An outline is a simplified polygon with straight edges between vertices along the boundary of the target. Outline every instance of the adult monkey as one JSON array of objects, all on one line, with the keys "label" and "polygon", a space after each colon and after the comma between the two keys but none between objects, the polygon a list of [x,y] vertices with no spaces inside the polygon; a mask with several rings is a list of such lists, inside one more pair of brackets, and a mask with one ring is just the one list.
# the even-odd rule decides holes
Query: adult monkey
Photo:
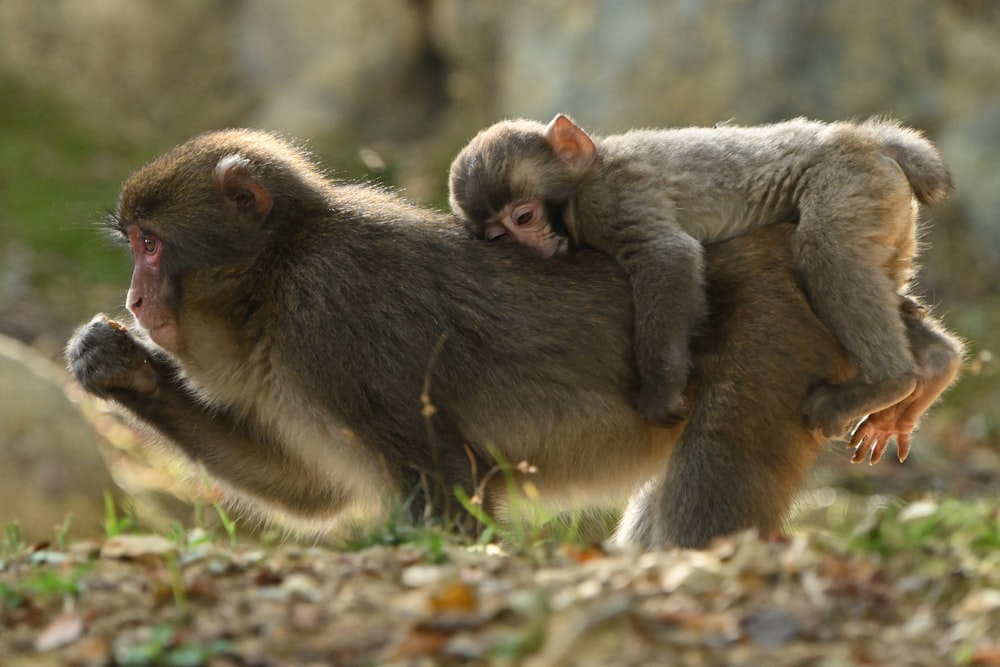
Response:
[{"label": "adult monkey", "polygon": [[[620,538],[652,547],[668,543],[697,547],[715,536],[750,527],[773,533],[824,441],[801,426],[798,407],[808,386],[849,373],[832,338],[814,318],[792,274],[788,227],[780,225],[708,250],[708,280],[715,305],[711,323],[696,352],[693,411],[686,430],[655,427],[635,414],[629,287],[617,269],[599,253],[582,253],[571,261],[542,261],[520,248],[479,243],[456,221],[375,189],[329,182],[304,152],[269,133],[238,130],[201,135],[154,160],[125,180],[110,226],[128,240],[136,263],[126,304],[146,336],[139,338],[101,314],[77,331],[66,350],[70,369],[86,390],[119,403],[216,478],[232,500],[319,530],[345,515],[376,511],[388,500],[406,500],[413,516],[454,517],[453,487],[475,488],[491,464],[490,445],[511,462],[526,460],[538,468],[531,480],[545,500],[560,506],[614,502],[669,469],[663,488],[637,495]],[[488,507],[504,502],[502,482],[486,487]],[[684,499],[680,511],[667,511],[665,504],[674,496]],[[943,333],[927,349],[953,343]]]}]

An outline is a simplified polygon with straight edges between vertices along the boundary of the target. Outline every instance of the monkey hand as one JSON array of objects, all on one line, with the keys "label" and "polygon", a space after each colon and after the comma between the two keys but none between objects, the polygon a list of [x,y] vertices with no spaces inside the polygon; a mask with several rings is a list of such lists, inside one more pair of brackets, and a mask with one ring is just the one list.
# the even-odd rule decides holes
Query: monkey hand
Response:
[{"label": "monkey hand", "polygon": [[640,390],[637,402],[637,410],[641,417],[651,422],[667,427],[675,426],[684,420],[687,416],[689,407],[683,393],[686,385],[686,378],[681,378],[680,382],[660,382],[648,381],[641,384]]},{"label": "monkey hand", "polygon": [[100,397],[108,397],[118,390],[144,394],[150,394],[157,390],[159,379],[146,350],[128,331],[126,327],[103,314],[98,314],[88,323],[77,330],[67,347],[66,357],[71,374],[85,390]]}]

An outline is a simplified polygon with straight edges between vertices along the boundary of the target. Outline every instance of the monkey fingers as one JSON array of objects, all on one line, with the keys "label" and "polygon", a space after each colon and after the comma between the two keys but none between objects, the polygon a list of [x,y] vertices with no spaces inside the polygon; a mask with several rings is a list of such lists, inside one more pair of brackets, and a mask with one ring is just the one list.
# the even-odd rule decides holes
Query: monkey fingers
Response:
[{"label": "monkey fingers", "polygon": [[895,435],[897,441],[898,457],[901,462],[907,458],[910,447],[910,437],[921,416],[934,402],[952,381],[957,373],[961,358],[959,351],[952,347],[937,345],[928,347],[919,358],[922,366],[922,375],[909,395],[898,403],[871,414],[856,430],[851,440],[851,446],[859,447],[852,461],[857,462],[863,460],[870,449],[872,453],[871,463],[878,463],[890,438]]},{"label": "monkey fingers", "polygon": [[900,462],[905,461],[909,454],[912,427],[908,430],[900,430],[897,425],[901,423],[898,417],[900,403],[878,413],[871,415],[860,424],[852,435],[848,448],[855,448],[855,453],[851,459],[852,463],[859,463],[868,458],[871,465],[880,463],[891,440],[895,437],[897,444],[897,457]]},{"label": "monkey fingers", "polygon": [[125,326],[101,313],[76,332],[66,352],[70,370],[81,386],[97,395],[107,397],[113,390],[125,390],[147,395],[155,391],[158,385],[158,378],[145,350],[129,333]]},{"label": "monkey fingers", "polygon": [[810,430],[818,430],[827,438],[837,438],[849,433],[853,424],[864,415],[878,413],[898,405],[906,406],[916,392],[917,380],[914,376],[906,376],[875,384],[851,381],[839,384],[820,383],[812,388],[802,404],[803,421]]},{"label": "monkey fingers", "polygon": [[929,405],[927,398],[928,382],[920,381],[914,391],[899,403],[869,415],[855,431],[849,445],[858,449],[851,462],[860,462],[864,459],[868,451],[872,452],[870,463],[874,464],[879,462],[891,438],[895,437],[897,441],[897,455],[900,462],[906,461],[910,448],[910,438],[920,416]]}]

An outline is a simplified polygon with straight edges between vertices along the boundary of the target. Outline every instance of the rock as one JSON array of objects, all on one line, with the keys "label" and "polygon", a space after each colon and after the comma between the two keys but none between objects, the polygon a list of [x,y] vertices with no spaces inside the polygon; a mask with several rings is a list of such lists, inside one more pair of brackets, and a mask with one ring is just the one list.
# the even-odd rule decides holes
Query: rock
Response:
[{"label": "rock", "polygon": [[53,538],[53,528],[72,516],[71,534],[75,537],[93,536],[101,533],[100,523],[104,515],[103,491],[115,488],[100,451],[101,440],[78,407],[67,398],[63,390],[67,378],[60,368],[28,347],[13,339],[0,336],[0,527],[17,520],[23,538],[29,542]]},{"label": "rock", "polygon": [[255,124],[311,140],[312,148],[352,176],[382,174],[417,197],[443,202],[444,174],[451,157],[476,130],[507,115],[547,119],[561,110],[600,134],[638,126],[704,125],[729,120],[750,125],[802,115],[828,120],[889,114],[928,132],[940,144],[958,179],[955,208],[967,217],[972,231],[971,250],[992,265],[1000,264],[1000,227],[995,225],[997,160],[990,142],[997,134],[1000,49],[995,48],[1000,21],[997,3],[923,0],[847,0],[815,4],[783,0],[656,1],[542,0],[532,3],[498,3],[493,0],[370,0],[362,4],[310,0],[281,4],[257,0],[235,3],[173,2],[169,8],[126,0],[56,1],[6,0],[0,3],[0,72],[34,88],[58,92],[96,132],[170,145],[208,127]]},{"label": "rock", "polygon": [[324,0],[299,0],[292,12],[287,5],[260,0],[245,2],[235,18],[235,63],[241,79],[249,84],[252,96],[260,101],[250,114],[252,125],[279,128],[300,136],[348,129],[355,141],[366,137],[382,139],[426,131],[427,106],[434,104],[433,96],[443,95],[426,75],[430,62],[419,3],[394,0],[368,0],[363,3],[331,3]]},{"label": "rock", "polygon": [[[636,126],[710,124],[732,118],[745,125],[804,115],[826,120],[891,111],[913,122],[936,121],[941,114],[940,66],[947,37],[933,0],[870,2],[863,0],[804,4],[765,0],[726,0],[714,3],[631,0],[626,4],[589,0],[571,3],[545,0],[527,5],[510,4],[494,17],[483,13],[480,2],[445,2],[448,29],[440,31],[457,70],[479,71],[480,87],[469,96],[493,96],[495,116],[526,116],[545,120],[561,110],[575,116],[587,126],[606,133]],[[480,31],[468,26],[484,20],[496,21],[494,51],[488,60],[475,57],[482,51]],[[497,69],[496,80],[481,73],[490,64]]]}]

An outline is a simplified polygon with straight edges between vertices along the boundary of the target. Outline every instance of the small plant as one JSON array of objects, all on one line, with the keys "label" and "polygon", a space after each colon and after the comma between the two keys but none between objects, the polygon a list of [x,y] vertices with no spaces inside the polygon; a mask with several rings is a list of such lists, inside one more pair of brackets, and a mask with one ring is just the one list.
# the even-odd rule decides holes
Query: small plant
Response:
[{"label": "small plant", "polygon": [[[238,543],[237,524],[236,520],[231,517],[222,505],[221,498],[218,492],[215,491],[204,465],[200,466],[200,472],[205,495],[215,511],[217,516],[225,531],[229,540],[230,546],[236,547]],[[200,506],[196,504],[196,516],[198,517],[200,526],[204,526],[207,524]]]},{"label": "small plant", "polygon": [[79,582],[83,575],[92,568],[88,564],[79,566],[68,572],[58,572],[52,569],[42,569],[30,571],[25,577],[11,583],[0,582],[0,605],[13,609],[21,607],[26,601],[74,598],[79,597],[81,591]]},{"label": "small plant", "polygon": [[79,566],[67,575],[62,575],[53,569],[46,569],[38,570],[25,579],[21,587],[23,591],[33,593],[33,597],[45,599],[55,597],[76,597],[80,594],[79,580],[87,568]]},{"label": "small plant", "polygon": [[907,505],[895,504],[874,508],[858,525],[852,537],[852,545],[862,550],[887,556],[906,551],[943,552],[947,550],[963,550],[986,556],[996,553],[1000,546],[1000,510],[995,503],[986,500],[972,501],[949,499],[941,501],[927,499],[913,502]]},{"label": "small plant", "polygon": [[55,543],[58,549],[62,551],[66,551],[69,544],[69,533],[72,526],[72,514],[70,513],[62,523],[56,526],[55,531]]},{"label": "small plant", "polygon": [[432,563],[445,562],[448,558],[446,546],[450,541],[454,542],[454,535],[450,533],[440,526],[431,524],[415,524],[409,517],[409,513],[406,505],[393,505],[385,519],[375,524],[352,524],[340,541],[340,547],[353,551],[360,551],[375,546],[391,546],[410,545],[420,549],[425,560]]},{"label": "small plant", "polygon": [[[470,497],[462,488],[455,488],[454,493],[462,507],[479,522],[483,528],[478,540],[482,544],[498,539],[510,549],[522,552],[529,552],[546,543],[575,541],[583,515],[579,514],[556,517],[539,505],[540,494],[531,479],[538,470],[526,460],[512,465],[498,449],[489,448],[496,464],[478,482],[475,494]],[[501,476],[506,486],[505,521],[499,522],[483,510],[483,500],[487,486],[497,475]]]},{"label": "small plant", "polygon": [[179,521],[172,520],[167,531],[166,537],[175,544],[177,545],[178,549],[183,549],[188,543],[188,537],[187,532],[184,527]]},{"label": "small plant", "polygon": [[18,590],[7,584],[0,582],[0,604],[11,609],[19,608],[24,602],[24,598]]},{"label": "small plant", "polygon": [[176,556],[172,554],[166,554],[164,557],[164,564],[169,574],[171,589],[177,611],[182,616],[186,616],[188,612],[188,602],[181,571],[180,565]]},{"label": "small plant", "polygon": [[212,658],[232,652],[232,647],[227,641],[217,640],[205,643],[185,643],[179,639],[180,629],[170,624],[160,624],[152,628],[147,640],[135,644],[123,646],[115,651],[115,662],[124,667],[154,666],[159,667],[194,667],[208,663]]},{"label": "small plant", "polygon": [[104,501],[105,516],[102,525],[104,529],[106,537],[110,538],[133,531],[137,528],[137,522],[134,517],[130,513],[126,513],[119,517],[117,507],[113,496],[109,491],[105,490],[103,495]]},{"label": "small plant", "polygon": [[12,556],[24,551],[26,546],[21,534],[19,524],[15,521],[6,525],[4,529],[4,542],[0,547],[0,555],[5,556]]}]

